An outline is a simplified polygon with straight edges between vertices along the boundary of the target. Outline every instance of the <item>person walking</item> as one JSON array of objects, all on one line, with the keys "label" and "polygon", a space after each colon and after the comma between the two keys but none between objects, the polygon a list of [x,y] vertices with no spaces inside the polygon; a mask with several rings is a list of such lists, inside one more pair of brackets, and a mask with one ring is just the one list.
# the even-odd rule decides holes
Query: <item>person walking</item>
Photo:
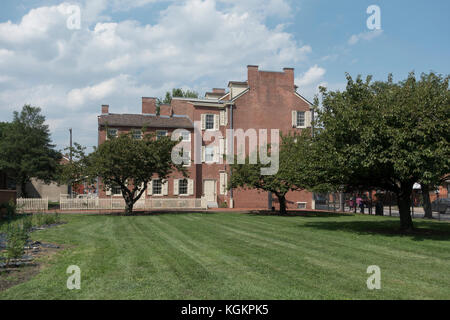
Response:
[{"label": "person walking", "polygon": [[360,213],[364,213],[364,204],[362,199],[361,196],[358,196],[356,200],[356,202],[360,209]]}]

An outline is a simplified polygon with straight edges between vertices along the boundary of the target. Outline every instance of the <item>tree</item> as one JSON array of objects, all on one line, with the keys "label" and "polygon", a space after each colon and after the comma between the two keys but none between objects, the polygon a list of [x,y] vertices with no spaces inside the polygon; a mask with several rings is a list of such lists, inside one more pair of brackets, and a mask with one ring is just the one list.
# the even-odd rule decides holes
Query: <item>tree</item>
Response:
[{"label": "tree", "polygon": [[172,141],[170,137],[161,137],[157,139],[152,134],[145,134],[142,139],[134,139],[131,134],[121,134],[117,137],[110,137],[90,154],[85,161],[87,165],[87,176],[100,178],[105,188],[120,187],[124,199],[126,204],[125,214],[131,214],[135,203],[144,193],[147,188],[147,184],[155,174],[160,178],[165,179],[175,170],[180,171],[185,175],[185,170],[182,165],[177,165],[173,163],[171,158],[172,148],[180,142],[178,141]]},{"label": "tree", "polygon": [[7,124],[3,124],[0,133],[0,170],[4,171],[20,188],[19,196],[26,197],[26,184],[32,178],[36,178],[48,183],[57,179],[57,168],[62,155],[54,149],[55,145],[51,144],[50,133],[48,127],[45,123],[45,117],[40,113],[41,109],[37,107],[33,107],[29,105],[25,105],[20,113],[15,110],[13,121]]},{"label": "tree", "polygon": [[413,224],[410,212],[412,189],[415,182],[424,181],[431,182],[433,178],[449,171],[450,150],[449,141],[450,113],[448,83],[449,76],[445,78],[432,74],[422,75],[420,81],[416,80],[415,76],[412,72],[405,81],[394,83],[390,74],[387,82],[371,82],[370,75],[364,82],[359,75],[355,81],[347,74],[347,88],[343,91],[328,91],[321,87],[322,108],[316,108],[317,116],[317,124],[321,129],[316,136],[315,145],[315,156],[317,161],[314,165],[324,171],[322,177],[332,186],[342,185],[348,190],[372,190],[377,188],[393,192],[397,198],[400,214],[400,226],[402,230],[413,230]]},{"label": "tree", "polygon": [[247,157],[244,164],[235,163],[230,166],[232,171],[229,188],[236,188],[240,187],[245,188],[257,189],[265,191],[269,191],[276,195],[279,201],[281,214],[286,214],[286,194],[290,191],[306,189],[310,183],[307,164],[308,158],[308,151],[311,141],[309,129],[302,134],[297,134],[281,135],[281,144],[279,150],[279,164],[278,173],[271,175],[265,175],[261,173],[261,169],[270,166],[261,163],[259,157],[257,157],[257,163],[252,165],[249,161],[250,157]]},{"label": "tree", "polygon": [[172,98],[175,97],[194,98],[198,98],[198,93],[194,91],[188,90],[183,90],[180,88],[174,88],[173,87],[172,92],[167,91],[164,99],[157,99],[157,105],[158,109],[161,104],[171,104]]},{"label": "tree", "polygon": [[60,165],[58,177],[59,177],[59,183],[67,183],[71,185],[73,190],[74,185],[82,181],[87,181],[93,183],[95,177],[89,177],[87,174],[88,166],[89,164],[87,160],[88,159],[85,152],[86,148],[75,141],[73,147],[64,148],[65,150],[72,154],[72,159],[68,162]]}]

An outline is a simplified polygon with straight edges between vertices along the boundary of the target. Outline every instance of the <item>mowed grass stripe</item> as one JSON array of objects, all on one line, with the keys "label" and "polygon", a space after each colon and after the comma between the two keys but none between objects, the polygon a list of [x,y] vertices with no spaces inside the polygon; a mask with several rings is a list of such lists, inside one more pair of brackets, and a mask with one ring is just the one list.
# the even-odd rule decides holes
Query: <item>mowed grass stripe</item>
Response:
[{"label": "mowed grass stripe", "polygon": [[[38,276],[27,282],[0,293],[0,299],[239,299],[417,299],[450,299],[449,244],[450,224],[428,222],[417,225],[439,229],[448,234],[438,238],[391,235],[374,232],[364,232],[364,227],[371,231],[376,226],[398,225],[398,221],[390,218],[361,216],[300,217],[259,216],[231,213],[199,213],[195,214],[171,214],[152,216],[63,216],[69,223],[62,226],[33,233],[33,238],[43,241],[63,244],[67,247],[47,262],[47,266]],[[382,290],[369,291],[366,286],[366,267],[377,263],[382,269]],[[72,264],[78,264],[82,271],[82,290],[71,290],[66,289],[66,267]]]}]

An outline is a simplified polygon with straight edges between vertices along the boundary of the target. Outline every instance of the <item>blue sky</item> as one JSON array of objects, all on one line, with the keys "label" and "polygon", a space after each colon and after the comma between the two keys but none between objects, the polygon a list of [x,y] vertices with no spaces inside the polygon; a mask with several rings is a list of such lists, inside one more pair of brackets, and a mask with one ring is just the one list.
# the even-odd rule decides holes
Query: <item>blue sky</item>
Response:
[{"label": "blue sky", "polygon": [[[183,0],[178,1],[150,0],[87,0],[72,1],[2,0],[0,14],[0,121],[11,121],[13,110],[19,110],[24,103],[40,106],[49,123],[53,140],[61,150],[68,143],[68,128],[73,127],[74,140],[90,147],[97,144],[97,117],[101,104],[110,104],[111,112],[140,112],[140,96],[161,96],[172,87],[182,87],[196,90],[202,94],[211,87],[225,87],[229,80],[246,80],[246,64],[257,64],[264,70],[280,70],[284,67],[295,67],[296,82],[300,93],[311,99],[321,84],[333,89],[342,89],[345,85],[345,71],[354,76],[372,74],[375,79],[386,79],[388,73],[393,73],[396,80],[404,79],[411,70],[417,73],[433,71],[444,74],[450,74],[450,43],[448,33],[450,29],[450,2],[443,0],[426,1],[304,0],[299,1],[279,0]],[[370,31],[366,25],[367,15],[366,10],[369,5],[378,5],[381,12],[381,31]],[[70,30],[65,26],[69,15],[66,10],[70,4],[80,6],[81,26],[80,30]]]}]

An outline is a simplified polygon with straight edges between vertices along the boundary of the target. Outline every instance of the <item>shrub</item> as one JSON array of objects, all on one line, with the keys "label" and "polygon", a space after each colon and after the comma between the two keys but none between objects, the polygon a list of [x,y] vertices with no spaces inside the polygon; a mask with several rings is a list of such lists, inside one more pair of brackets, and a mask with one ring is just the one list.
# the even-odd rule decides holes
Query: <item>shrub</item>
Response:
[{"label": "shrub", "polygon": [[33,215],[32,214],[24,216],[22,224],[22,228],[27,232],[31,230],[33,226]]},{"label": "shrub", "polygon": [[29,237],[27,231],[19,226],[10,226],[7,235],[6,252],[6,256],[8,263],[10,259],[16,259],[21,257],[24,253],[24,247]]},{"label": "shrub", "polygon": [[221,208],[228,208],[227,202],[225,201],[223,202],[221,202],[219,206]]},{"label": "shrub", "polygon": [[4,218],[8,218],[10,220],[16,215],[17,209],[15,202],[12,199],[8,202],[4,203],[0,203],[0,219]]}]

